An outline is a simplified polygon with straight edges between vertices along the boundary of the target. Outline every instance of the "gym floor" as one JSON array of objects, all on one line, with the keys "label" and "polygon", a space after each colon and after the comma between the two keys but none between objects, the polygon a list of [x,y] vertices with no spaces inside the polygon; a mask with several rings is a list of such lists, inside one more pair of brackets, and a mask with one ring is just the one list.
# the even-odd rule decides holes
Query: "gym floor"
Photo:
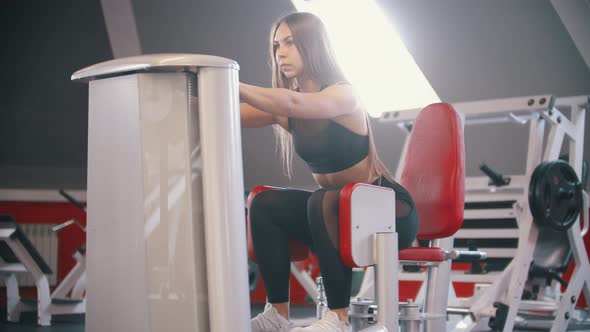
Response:
[{"label": "gym floor", "polygon": [[[55,317],[51,327],[41,327],[36,325],[36,313],[26,313],[22,315],[22,321],[19,323],[6,323],[6,311],[5,307],[0,307],[0,331],[5,332],[84,332],[85,328],[84,321],[84,317],[80,315],[62,316]],[[315,306],[292,306],[291,317],[298,325],[306,325],[313,321],[315,316]],[[264,305],[251,305],[251,311],[253,317],[264,310]],[[515,330],[515,332],[532,332],[532,330]],[[486,330],[472,332],[489,332]]]},{"label": "gym floor", "polygon": [[[85,328],[84,321],[84,316],[80,315],[75,315],[57,316],[53,318],[52,327],[41,327],[36,324],[36,313],[32,312],[22,314],[20,323],[10,323],[6,322],[6,308],[0,305],[0,331],[3,332],[84,332]],[[292,306],[291,317],[299,324],[308,324],[314,320],[315,314],[315,306]],[[255,304],[251,306],[251,311],[253,317],[264,310],[264,305]]]}]

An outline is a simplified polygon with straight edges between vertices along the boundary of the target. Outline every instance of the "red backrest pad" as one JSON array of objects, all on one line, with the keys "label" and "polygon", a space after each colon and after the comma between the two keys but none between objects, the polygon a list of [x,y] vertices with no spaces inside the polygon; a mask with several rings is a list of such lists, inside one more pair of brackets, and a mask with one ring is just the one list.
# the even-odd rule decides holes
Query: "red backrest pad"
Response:
[{"label": "red backrest pad", "polygon": [[428,240],[447,237],[452,235],[462,226],[464,209],[465,164],[464,153],[463,124],[459,115],[449,103],[436,103],[428,106],[421,111],[415,121],[412,130],[400,183],[410,192],[417,206],[419,218],[419,228],[418,239]]}]

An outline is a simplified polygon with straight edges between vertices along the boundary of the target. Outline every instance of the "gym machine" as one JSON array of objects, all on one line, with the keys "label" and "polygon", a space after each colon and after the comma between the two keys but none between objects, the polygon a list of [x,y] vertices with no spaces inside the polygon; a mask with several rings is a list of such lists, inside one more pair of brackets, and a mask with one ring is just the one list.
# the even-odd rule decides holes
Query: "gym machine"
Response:
[{"label": "gym machine", "polygon": [[238,64],[231,60],[214,56],[186,54],[158,54],[116,59],[81,69],[72,75],[72,80],[89,83],[88,165],[87,203],[87,284],[86,331],[132,332],[163,331],[173,326],[176,331],[250,331],[250,322],[243,189],[238,83]]},{"label": "gym machine", "polygon": [[[588,228],[588,221],[580,222],[587,219],[587,198],[581,183],[582,175],[585,112],[590,101],[587,96],[559,98],[546,95],[452,104],[464,116],[466,125],[491,125],[510,122],[529,127],[529,131],[525,170],[524,174],[504,176],[483,165],[481,169],[487,176],[466,178],[466,200],[465,223],[488,220],[488,224],[500,220],[515,219],[517,228],[511,229],[503,227],[480,229],[467,228],[459,230],[454,240],[487,237],[500,241],[517,238],[515,249],[479,248],[490,256],[512,259],[501,271],[467,273],[463,271],[452,271],[451,280],[476,283],[476,294],[470,298],[457,298],[451,287],[448,313],[465,313],[463,320],[449,322],[448,330],[469,331],[484,328],[500,331],[511,331],[515,328],[543,328],[555,332],[590,327],[587,310],[576,310],[575,306],[583,290],[586,299],[590,298],[588,257],[582,239]],[[419,110],[384,113],[380,121],[395,123],[408,134],[411,130],[412,122]],[[575,263],[575,269],[568,284],[561,277],[572,257]],[[412,273],[402,272],[399,280],[423,280],[424,272]],[[361,297],[372,293],[369,274],[361,289]],[[566,157],[560,158],[560,153],[567,148]],[[424,295],[421,289],[417,301]],[[491,204],[501,208],[490,209]]]}]

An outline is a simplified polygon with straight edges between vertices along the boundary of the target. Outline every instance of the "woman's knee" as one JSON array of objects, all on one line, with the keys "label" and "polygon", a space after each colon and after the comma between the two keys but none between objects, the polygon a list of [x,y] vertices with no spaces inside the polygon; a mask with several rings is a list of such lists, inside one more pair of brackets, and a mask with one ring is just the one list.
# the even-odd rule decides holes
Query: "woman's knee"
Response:
[{"label": "woman's knee", "polygon": [[264,227],[272,220],[271,216],[271,212],[273,208],[273,202],[277,199],[272,195],[271,191],[262,191],[254,196],[250,203],[248,212],[250,225],[253,231],[260,227]]}]

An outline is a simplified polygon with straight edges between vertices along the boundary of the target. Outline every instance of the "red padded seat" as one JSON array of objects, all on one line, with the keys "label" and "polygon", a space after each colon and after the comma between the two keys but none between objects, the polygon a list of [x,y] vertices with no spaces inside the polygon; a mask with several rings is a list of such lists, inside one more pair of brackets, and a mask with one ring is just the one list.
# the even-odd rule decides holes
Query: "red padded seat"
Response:
[{"label": "red padded seat", "polygon": [[[416,204],[419,217],[419,230],[417,238],[421,240],[430,240],[448,237],[454,235],[463,223],[465,190],[465,171],[463,125],[459,115],[449,103],[436,103],[427,106],[419,113],[414,123],[409,141],[403,170],[400,182],[411,194]],[[410,260],[439,262],[444,261],[444,252],[439,248],[419,248],[410,248],[400,251],[399,255],[400,260]]]},{"label": "red padded seat", "polygon": [[[417,238],[423,240],[431,240],[452,236],[461,226],[463,222],[465,171],[463,129],[462,121],[459,115],[449,103],[436,103],[427,106],[420,112],[414,122],[409,139],[400,182],[411,194],[417,207],[419,219],[419,227]],[[444,250],[436,247],[411,247],[399,251],[399,261],[442,262],[446,260]],[[343,233],[345,238],[341,238],[341,247],[350,250],[350,234]],[[341,217],[346,215],[345,212],[351,209],[349,200],[341,200]],[[343,257],[346,264],[351,267],[355,266]],[[347,195],[347,190],[341,190],[341,197]],[[340,220],[342,227],[347,227],[345,220]]]},{"label": "red padded seat", "polygon": [[434,262],[441,262],[445,261],[445,253],[442,249],[435,247],[411,247],[399,251],[399,261],[411,261]]}]

